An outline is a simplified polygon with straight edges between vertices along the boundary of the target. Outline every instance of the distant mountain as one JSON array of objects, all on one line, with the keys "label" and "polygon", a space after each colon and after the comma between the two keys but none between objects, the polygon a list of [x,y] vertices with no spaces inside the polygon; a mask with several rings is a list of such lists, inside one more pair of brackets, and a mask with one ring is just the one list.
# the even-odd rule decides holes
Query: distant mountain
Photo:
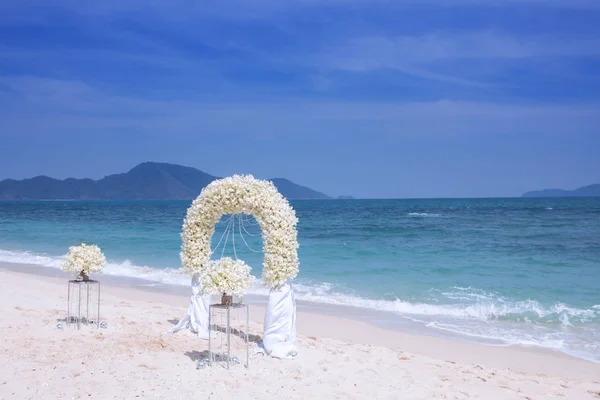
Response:
[{"label": "distant mountain", "polygon": [[330,199],[330,197],[325,194],[303,186],[298,185],[286,179],[282,178],[274,178],[270,179],[278,189],[286,198],[291,199]]},{"label": "distant mountain", "polygon": [[[111,175],[96,181],[91,179],[77,179],[71,178],[60,180],[44,176],[40,176],[29,179],[19,180],[7,179],[0,182],[0,200],[54,200],[58,199],[73,200],[189,200],[197,197],[203,188],[218,177],[206,173],[194,168],[165,163],[145,162],[135,167],[127,173]],[[282,194],[289,199],[329,199],[330,197],[322,193],[281,178],[274,178],[273,182]]]},{"label": "distant mountain", "polygon": [[336,198],[339,200],[351,200],[356,199],[352,196],[348,195],[341,195]]},{"label": "distant mountain", "polygon": [[600,197],[600,184],[594,184],[586,186],[574,190],[552,189],[548,189],[544,190],[527,192],[528,193],[523,194],[523,197]]}]

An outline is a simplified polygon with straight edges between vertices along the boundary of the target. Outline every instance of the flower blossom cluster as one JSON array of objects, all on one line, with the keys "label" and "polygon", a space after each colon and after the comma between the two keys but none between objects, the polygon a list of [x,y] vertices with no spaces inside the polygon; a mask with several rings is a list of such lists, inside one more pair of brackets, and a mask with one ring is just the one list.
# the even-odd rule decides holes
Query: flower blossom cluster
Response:
[{"label": "flower blossom cluster", "polygon": [[218,260],[211,260],[201,276],[199,281],[201,289],[200,294],[219,295],[223,294],[234,295],[240,297],[244,295],[246,291],[252,284],[255,278],[250,273],[251,267],[241,260],[235,260],[229,257],[225,257]]},{"label": "flower blossom cluster", "polygon": [[102,270],[106,263],[105,257],[100,248],[96,245],[88,245],[84,243],[79,246],[73,246],[69,248],[69,252],[65,255],[63,263],[61,267],[62,270],[68,272],[73,272],[76,276],[83,272],[87,275],[94,273],[101,273]]},{"label": "flower blossom cluster", "polygon": [[211,260],[211,240],[215,230],[215,225],[224,214],[236,214],[243,213],[253,215],[262,230],[264,259],[263,270],[263,281],[269,288],[278,288],[297,276],[299,265],[297,252],[298,246],[296,225],[298,221],[291,205],[279,192],[272,182],[257,179],[250,175],[235,175],[230,177],[213,181],[203,189],[200,195],[189,208],[183,225],[181,258],[184,271],[189,274],[200,273],[207,269]]}]

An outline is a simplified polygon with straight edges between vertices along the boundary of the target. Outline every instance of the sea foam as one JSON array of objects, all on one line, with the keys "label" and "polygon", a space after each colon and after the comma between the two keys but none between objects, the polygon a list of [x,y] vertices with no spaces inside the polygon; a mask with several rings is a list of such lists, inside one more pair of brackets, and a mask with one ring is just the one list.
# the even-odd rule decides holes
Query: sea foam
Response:
[{"label": "sea foam", "polygon": [[[594,339],[600,332],[597,325],[600,321],[600,305],[595,305],[588,309],[573,308],[561,303],[545,306],[534,300],[510,301],[494,294],[470,287],[455,287],[450,291],[440,293],[450,304],[431,304],[405,301],[401,299],[389,300],[370,299],[345,293],[336,285],[323,282],[300,282],[293,283],[296,299],[320,304],[357,307],[363,309],[388,312],[428,328],[443,332],[449,332],[485,342],[491,340],[509,345],[514,344],[536,346],[555,349],[574,356],[596,362],[600,362],[600,344]],[[127,260],[116,262],[110,260],[102,273],[109,275],[139,278],[160,284],[189,285],[190,278],[174,268],[154,268],[146,266],[138,266]],[[31,264],[53,268],[60,268],[62,257],[19,251],[0,250],[0,261],[22,264]],[[263,286],[261,279],[257,279],[248,294],[267,296],[270,291]],[[575,337],[569,336],[569,332],[574,326],[585,327],[590,323],[586,337],[581,336]],[[561,328],[562,332],[550,329],[553,324]]]},{"label": "sea foam", "polygon": [[[569,307],[562,303],[556,303],[549,307],[545,307],[535,300],[510,301],[494,294],[468,287],[455,287],[453,291],[440,293],[448,299],[448,304],[432,304],[406,301],[401,299],[387,300],[365,298],[341,292],[334,284],[323,282],[300,282],[293,283],[296,299],[332,305],[350,306],[407,315],[440,316],[486,320],[541,321],[545,323],[557,323],[568,325],[574,322],[582,323],[600,320],[600,305],[596,305],[589,309],[582,309]],[[137,278],[159,283],[186,286],[190,284],[190,278],[179,269],[171,268],[158,268],[136,265],[128,260],[117,262],[109,260],[103,272],[107,275]],[[23,264],[30,264],[54,268],[60,268],[62,257],[44,255],[23,251],[0,250],[0,261]],[[248,294],[261,295],[268,295],[268,289],[264,287],[261,280],[257,279]]]},{"label": "sea foam", "polygon": [[438,217],[441,215],[436,213],[420,212],[411,212],[407,214],[408,216],[417,217]]}]

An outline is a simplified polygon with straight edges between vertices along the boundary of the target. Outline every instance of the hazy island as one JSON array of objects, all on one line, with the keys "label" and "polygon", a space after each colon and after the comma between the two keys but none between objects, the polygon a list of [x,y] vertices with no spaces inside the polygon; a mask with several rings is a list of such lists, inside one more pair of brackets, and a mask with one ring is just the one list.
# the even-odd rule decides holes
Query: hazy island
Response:
[{"label": "hazy island", "polygon": [[537,191],[531,191],[526,193],[521,197],[600,197],[600,184],[594,184],[586,186],[574,190],[552,189],[548,189]]},{"label": "hazy island", "polygon": [[[69,178],[64,180],[60,180],[45,176],[41,176],[22,180],[6,179],[0,182],[0,200],[189,200],[197,197],[202,189],[212,181],[219,178],[194,168],[172,164],[151,162],[146,162],[138,165],[126,173],[110,175],[98,180]],[[332,199],[328,195],[294,183],[286,179],[280,178],[271,179],[282,195],[289,199]]]}]

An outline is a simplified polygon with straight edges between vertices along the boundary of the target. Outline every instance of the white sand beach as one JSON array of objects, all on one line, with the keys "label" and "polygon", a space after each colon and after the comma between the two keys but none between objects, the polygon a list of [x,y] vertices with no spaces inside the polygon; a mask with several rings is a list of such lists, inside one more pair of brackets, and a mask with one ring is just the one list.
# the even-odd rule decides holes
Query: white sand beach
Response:
[{"label": "white sand beach", "polygon": [[[530,348],[484,346],[387,330],[351,318],[321,314],[299,302],[298,311],[298,357],[293,360],[278,360],[259,354],[251,354],[249,370],[237,365],[228,370],[218,367],[196,370],[196,361],[207,349],[207,342],[185,331],[172,335],[167,333],[175,321],[184,315],[189,303],[189,296],[104,283],[102,291],[102,320],[107,321],[107,328],[57,329],[56,325],[66,314],[66,274],[56,277],[34,274],[35,269],[22,268],[22,272],[15,272],[15,265],[2,264],[0,268],[0,301],[3,317],[0,326],[0,399],[130,399],[137,398],[160,399],[442,399],[600,399],[600,365],[573,358],[554,352]],[[257,304],[251,304],[251,335],[261,335],[264,308]]]}]

